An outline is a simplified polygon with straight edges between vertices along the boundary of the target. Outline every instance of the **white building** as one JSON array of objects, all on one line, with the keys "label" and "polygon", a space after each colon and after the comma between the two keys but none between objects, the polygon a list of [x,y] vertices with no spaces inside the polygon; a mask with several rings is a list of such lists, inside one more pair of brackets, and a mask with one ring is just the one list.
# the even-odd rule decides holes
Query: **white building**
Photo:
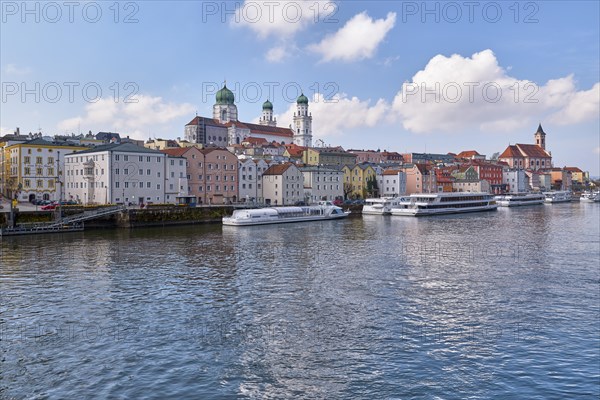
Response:
[{"label": "white building", "polygon": [[252,201],[261,203],[265,200],[263,199],[262,178],[262,174],[268,169],[269,165],[264,159],[252,159],[248,159],[240,160],[238,170],[239,176],[238,180],[239,188],[239,197],[240,201]]},{"label": "white building", "polygon": [[262,174],[263,194],[265,203],[272,205],[293,205],[300,201],[304,201],[304,190],[303,175],[295,164],[290,163],[272,165]]},{"label": "white building", "polygon": [[392,197],[401,196],[406,194],[406,174],[404,171],[395,169],[387,169],[389,170],[384,170],[377,174],[377,181],[379,192],[381,197]]},{"label": "white building", "polygon": [[316,166],[308,166],[299,168],[303,175],[304,195],[304,201],[308,203],[316,203],[321,200],[334,200],[337,198],[343,198],[343,178],[344,174],[342,170],[331,168]]},{"label": "white building", "polygon": [[464,180],[456,179],[452,184],[453,191],[460,192],[486,193],[490,193],[490,183],[486,180]]},{"label": "white building", "polygon": [[78,201],[85,204],[132,203],[138,204],[157,203],[176,203],[176,196],[187,195],[186,159],[182,157],[172,157],[158,151],[149,149],[130,143],[104,145],[88,150],[78,152],[65,157],[65,189],[66,199]]},{"label": "white building", "polygon": [[225,86],[216,93],[212,118],[197,116],[185,126],[184,136],[186,140],[192,143],[199,143],[204,145],[213,144],[224,147],[242,143],[249,138],[262,138],[269,142],[276,142],[284,144],[295,143],[304,146],[312,146],[312,117],[308,110],[308,98],[302,94],[297,100],[297,111],[294,115],[294,128],[276,127],[276,120],[273,116],[273,105],[268,99],[263,105],[263,113],[258,124],[238,121],[238,112],[233,92]]},{"label": "white building", "polygon": [[508,192],[513,193],[524,192],[528,191],[529,187],[529,179],[526,173],[523,169],[517,169],[503,168],[503,184],[508,185]]}]

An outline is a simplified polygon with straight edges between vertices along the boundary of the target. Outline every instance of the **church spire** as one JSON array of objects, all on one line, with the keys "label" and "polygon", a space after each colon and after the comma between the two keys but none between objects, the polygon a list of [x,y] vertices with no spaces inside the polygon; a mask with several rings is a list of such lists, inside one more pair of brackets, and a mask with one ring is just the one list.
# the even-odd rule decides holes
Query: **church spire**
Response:
[{"label": "church spire", "polygon": [[543,130],[543,129],[540,122],[538,128],[534,136],[535,144],[539,146],[543,149],[545,150],[545,138],[546,134]]},{"label": "church spire", "polygon": [[544,132],[540,122],[536,133],[541,133],[545,135],[545,132]]}]

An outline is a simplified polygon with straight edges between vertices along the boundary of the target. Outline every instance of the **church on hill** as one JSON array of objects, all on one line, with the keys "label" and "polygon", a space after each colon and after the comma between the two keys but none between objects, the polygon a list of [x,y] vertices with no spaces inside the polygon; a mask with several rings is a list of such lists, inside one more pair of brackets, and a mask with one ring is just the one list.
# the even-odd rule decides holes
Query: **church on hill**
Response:
[{"label": "church on hill", "polygon": [[521,144],[509,145],[499,157],[499,161],[504,161],[512,168],[535,170],[543,170],[552,168],[552,158],[551,153],[546,150],[546,135],[540,123],[538,128],[534,135],[535,144]]},{"label": "church on hill", "polygon": [[220,147],[224,147],[239,144],[252,138],[257,139],[264,139],[269,142],[277,142],[283,144],[294,144],[307,147],[312,147],[312,116],[308,111],[308,98],[302,94],[296,99],[297,110],[294,114],[293,125],[289,128],[277,127],[277,123],[273,115],[273,104],[268,100],[263,103],[261,116],[258,124],[238,121],[238,112],[233,93],[225,85],[216,94],[212,118],[197,116],[185,126],[184,137],[188,142],[206,145],[212,144]]}]

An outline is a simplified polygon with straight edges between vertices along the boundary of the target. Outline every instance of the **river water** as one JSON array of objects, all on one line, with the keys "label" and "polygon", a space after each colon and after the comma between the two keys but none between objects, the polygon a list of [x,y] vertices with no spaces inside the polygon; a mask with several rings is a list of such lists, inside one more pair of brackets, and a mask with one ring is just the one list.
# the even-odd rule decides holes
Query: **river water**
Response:
[{"label": "river water", "polygon": [[125,230],[112,230],[2,239],[0,257],[0,399],[168,398],[222,399],[235,398],[279,399],[284,398],[364,399],[411,398],[457,399],[519,398],[534,399],[598,398],[600,394],[600,206],[574,203],[536,206],[465,215],[422,218],[366,216],[339,221],[240,228],[216,225]]}]

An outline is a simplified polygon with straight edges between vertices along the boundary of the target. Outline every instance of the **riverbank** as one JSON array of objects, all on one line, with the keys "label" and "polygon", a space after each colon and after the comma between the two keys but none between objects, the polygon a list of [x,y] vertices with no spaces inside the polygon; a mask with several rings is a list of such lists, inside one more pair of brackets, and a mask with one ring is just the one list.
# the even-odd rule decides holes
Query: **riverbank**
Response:
[{"label": "riverbank", "polygon": [[[85,223],[85,229],[141,228],[159,226],[207,224],[221,223],[223,217],[232,215],[234,206],[205,206],[192,208],[188,207],[164,205],[146,208],[129,208],[117,214],[99,218]],[[15,224],[22,224],[47,223],[55,220],[56,211],[22,211],[17,208],[15,215]],[[65,217],[78,214],[88,210],[89,208],[70,206],[64,208],[63,213]],[[350,217],[360,216],[362,211],[362,205],[352,205],[342,207],[351,211]],[[0,215],[0,227],[6,227],[8,223],[8,213],[3,211]]]}]

